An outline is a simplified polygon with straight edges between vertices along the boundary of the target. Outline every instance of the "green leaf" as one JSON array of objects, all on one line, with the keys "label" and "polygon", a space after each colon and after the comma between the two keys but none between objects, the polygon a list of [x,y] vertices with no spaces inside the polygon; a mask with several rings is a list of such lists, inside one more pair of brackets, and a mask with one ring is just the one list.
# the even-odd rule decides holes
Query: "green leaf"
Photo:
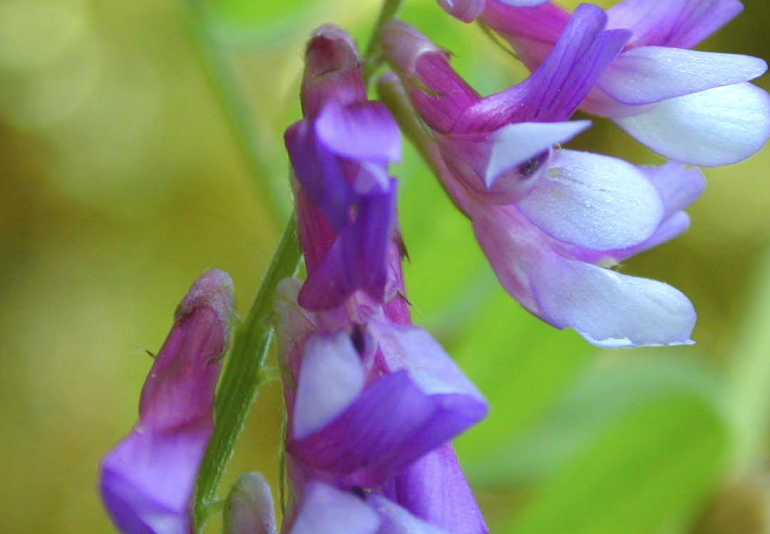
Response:
[{"label": "green leaf", "polygon": [[732,439],[720,391],[707,373],[695,364],[654,360],[623,362],[596,369],[580,383],[543,428],[498,457],[498,461],[513,459],[525,468],[519,475],[533,475],[531,466],[540,462],[542,481],[536,488],[527,504],[504,531],[509,534],[550,534],[567,530],[572,534],[651,534],[686,517],[714,485],[726,467]]}]

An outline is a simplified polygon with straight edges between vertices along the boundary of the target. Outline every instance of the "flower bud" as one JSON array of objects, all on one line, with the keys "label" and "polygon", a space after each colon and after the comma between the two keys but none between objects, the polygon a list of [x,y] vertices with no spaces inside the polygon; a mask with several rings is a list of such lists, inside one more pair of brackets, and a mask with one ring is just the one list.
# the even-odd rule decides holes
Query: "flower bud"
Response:
[{"label": "flower bud", "polygon": [[176,311],[174,325],[156,358],[142,392],[139,421],[131,433],[112,450],[102,462],[100,488],[104,504],[117,528],[126,534],[186,534],[192,530],[192,503],[198,470],[213,430],[214,394],[221,367],[221,359],[229,343],[233,296],[233,284],[228,274],[218,270],[210,270],[203,274],[195,283]]},{"label": "flower bud", "polygon": [[253,472],[242,474],[232,488],[228,496],[224,512],[224,534],[276,534],[277,530],[273,499],[269,484],[260,473]]}]

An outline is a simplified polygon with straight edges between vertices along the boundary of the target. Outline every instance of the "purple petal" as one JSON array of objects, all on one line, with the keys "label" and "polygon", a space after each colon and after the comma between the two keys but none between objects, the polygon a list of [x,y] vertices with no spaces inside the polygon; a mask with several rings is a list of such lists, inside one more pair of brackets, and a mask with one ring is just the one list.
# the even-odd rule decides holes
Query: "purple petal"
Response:
[{"label": "purple petal", "polygon": [[627,51],[619,56],[598,82],[601,89],[620,102],[633,105],[648,104],[713,88],[751,80],[760,76],[768,69],[764,60],[750,56],[696,51],[665,47],[646,46]]},{"label": "purple petal", "polygon": [[415,107],[423,120],[434,129],[441,132],[448,132],[456,119],[466,108],[481,98],[449,65],[448,54],[434,44],[414,27],[402,21],[392,21],[384,27],[382,40],[384,53],[407,87]]},{"label": "purple petal", "polygon": [[660,195],[641,170],[619,159],[585,152],[558,150],[546,173],[531,192],[517,204],[522,213],[539,228],[559,241],[592,249],[605,250],[624,248],[641,243],[653,234],[662,220],[664,211]]},{"label": "purple petal", "polygon": [[315,132],[320,142],[330,151],[341,157],[351,160],[363,160],[383,163],[400,161],[401,155],[401,140],[398,126],[386,106],[379,102],[364,102],[343,107],[333,99],[324,107],[315,123]]},{"label": "purple petal", "polygon": [[363,534],[376,534],[380,525],[380,520],[377,513],[361,499],[350,493],[341,491],[325,484],[316,482],[309,485],[305,494],[302,499],[298,515],[290,529],[288,534],[324,534],[328,533]]},{"label": "purple petal", "polygon": [[460,466],[452,445],[448,443],[427,454],[408,467],[386,486],[386,495],[417,517],[452,534],[487,534],[489,530]]},{"label": "purple petal", "polygon": [[349,336],[345,332],[332,336],[314,336],[307,342],[301,366],[294,409],[293,432],[294,438],[301,439],[321,429],[345,411],[356,399],[364,388],[365,378],[365,371],[362,361]]},{"label": "purple petal", "polygon": [[[488,408],[485,401],[436,342],[426,333],[416,328],[369,324],[369,331],[377,342],[389,366],[396,371],[372,382],[344,412],[315,434],[289,442],[288,450],[299,460],[316,469],[348,476],[358,484],[369,486],[379,484],[426,453],[451,439],[484,417]],[[319,390],[318,395],[330,394]]]},{"label": "purple petal", "polygon": [[591,90],[600,76],[622,49],[631,33],[623,30],[603,31],[607,16],[601,8],[588,4],[582,4],[575,12],[566,28],[548,57],[526,81],[509,89],[486,98],[469,108],[456,122],[453,131],[479,131],[481,123],[485,129],[496,129],[509,122],[552,122],[568,120]]},{"label": "purple petal", "polygon": [[483,11],[487,0],[439,0],[439,3],[443,9],[456,18],[464,22],[473,22]]},{"label": "purple petal", "polygon": [[213,428],[211,421],[201,421],[174,432],[155,432],[139,426],[106,457],[102,464],[100,486],[103,502],[116,526],[125,534],[188,534],[191,530],[191,513],[196,477]]},{"label": "purple petal", "polygon": [[561,256],[552,249],[547,237],[527,221],[514,207],[486,207],[472,214],[475,232],[501,283],[507,291],[531,312],[557,328],[574,328],[590,342],[598,346],[615,348],[620,347],[689,344],[696,317],[692,304],[681,292],[661,282],[622,275],[611,270]]},{"label": "purple petal", "polygon": [[397,193],[395,180],[390,179],[388,190],[358,197],[355,207],[357,211],[355,219],[349,222],[348,226],[342,229],[338,239],[333,245],[315,271],[309,272],[308,277],[300,293],[299,301],[302,306],[311,310],[325,310],[337,307],[356,290],[361,289],[376,300],[381,300],[384,296],[387,283],[387,253],[395,222],[395,214]]},{"label": "purple petal", "polygon": [[382,525],[377,534],[447,534],[445,531],[437,527],[415,517],[406,510],[386,498],[379,495],[371,495],[368,499],[368,501],[381,517]]},{"label": "purple petal", "polygon": [[763,90],[749,83],[741,83],[724,87],[720,87],[660,102],[644,114],[615,120],[624,130],[641,142],[660,154],[679,162],[705,166],[718,166],[732,164],[746,159],[761,149],[770,137],[770,96]]},{"label": "purple petal", "polygon": [[305,119],[296,123],[286,130],[285,142],[294,172],[303,189],[315,206],[319,208],[335,228],[342,228],[347,223],[349,211],[354,199],[352,190],[347,181],[343,170],[335,155],[320,143],[309,120]]},{"label": "purple petal", "polygon": [[742,11],[743,7],[739,0],[667,0],[663,3],[659,0],[626,0],[608,9],[609,28],[624,28],[633,30],[633,37],[629,45],[634,46],[656,45],[683,48],[692,48],[714,32],[726,24]]}]

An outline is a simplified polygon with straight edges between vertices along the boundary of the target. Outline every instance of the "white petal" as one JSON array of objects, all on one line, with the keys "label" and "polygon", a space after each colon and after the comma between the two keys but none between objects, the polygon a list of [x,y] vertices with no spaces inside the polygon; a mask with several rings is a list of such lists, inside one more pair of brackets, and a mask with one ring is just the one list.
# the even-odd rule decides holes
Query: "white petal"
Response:
[{"label": "white petal", "polygon": [[492,140],[492,148],[485,176],[486,186],[491,187],[496,179],[504,173],[542,153],[557,144],[566,142],[578,134],[590,127],[590,121],[572,121],[556,123],[519,123],[506,126],[493,133]]},{"label": "white petal", "polygon": [[644,241],[652,235],[660,223],[664,212],[661,197],[654,186],[641,170],[622,160],[590,153],[562,150],[557,153],[551,166],[529,195],[519,202],[518,207],[527,218],[548,234],[560,241],[596,250],[609,250],[629,247]]},{"label": "white petal", "polygon": [[316,482],[310,485],[301,503],[301,507],[293,526],[289,532],[291,534],[334,534],[338,533],[353,534],[373,534],[378,531],[380,521],[376,512],[362,500],[351,493],[341,491],[328,485]]},{"label": "white petal", "polygon": [[730,85],[751,80],[760,76],[768,69],[765,60],[751,56],[697,51],[666,47],[649,46],[636,48],[623,53],[616,59],[598,82],[599,87],[616,99],[626,104],[637,105],[653,103],[672,98],[706,90],[711,88]]},{"label": "white petal", "polygon": [[300,439],[320,429],[344,411],[362,391],[365,383],[365,371],[360,357],[347,334],[341,333],[334,336],[317,336],[308,340],[300,372],[294,416],[294,438]]},{"label": "white petal", "polygon": [[644,114],[615,120],[624,130],[641,142],[660,154],[683,163],[706,166],[718,166],[736,163],[749,157],[761,149],[770,137],[770,96],[763,90],[749,83],[740,83],[663,101]]}]

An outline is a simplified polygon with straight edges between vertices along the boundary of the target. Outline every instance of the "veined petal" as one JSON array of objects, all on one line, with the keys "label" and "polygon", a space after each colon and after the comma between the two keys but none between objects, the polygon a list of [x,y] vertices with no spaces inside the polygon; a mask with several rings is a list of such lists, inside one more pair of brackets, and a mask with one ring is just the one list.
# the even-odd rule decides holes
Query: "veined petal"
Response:
[{"label": "veined petal", "polygon": [[190,530],[193,496],[196,477],[213,428],[211,421],[200,421],[181,430],[156,432],[138,427],[107,456],[102,464],[100,488],[104,504],[117,527],[126,534],[188,534]]},{"label": "veined petal", "polygon": [[695,51],[668,47],[644,46],[622,53],[611,65],[598,82],[601,89],[622,103],[634,105],[648,104],[713,88],[749,81],[762,75],[768,69],[765,61],[755,57],[742,55]]},{"label": "veined petal", "polygon": [[346,410],[355,400],[364,388],[365,378],[365,371],[361,358],[348,335],[342,332],[332,336],[316,336],[308,340],[300,370],[296,401],[294,408],[293,435],[295,439],[301,439],[319,430]]},{"label": "veined petal", "polygon": [[609,19],[608,28],[624,28],[633,30],[634,35],[629,44],[633,46],[655,45],[682,48],[692,48],[714,32],[726,24],[742,11],[743,7],[739,0],[667,0],[663,2],[656,0],[626,0],[614,6],[607,11]]},{"label": "veined petal", "polygon": [[488,410],[486,402],[434,340],[414,327],[375,325],[369,322],[369,331],[380,347],[389,366],[396,370],[370,383],[344,412],[315,433],[289,442],[288,450],[295,458],[316,469],[349,477],[352,483],[368,486],[380,484],[428,452],[451,439],[483,418]]},{"label": "veined petal", "polygon": [[337,229],[341,228],[346,224],[350,207],[353,202],[353,193],[345,178],[343,170],[335,155],[319,142],[312,124],[307,118],[289,127],[285,133],[285,143],[295,175],[309,198],[324,214],[332,225]]},{"label": "veined petal", "polygon": [[619,53],[630,36],[629,32],[622,30],[605,31],[606,15],[600,7],[583,3],[575,12],[566,28],[548,57],[526,81],[509,89],[488,97],[468,108],[453,126],[453,132],[491,131],[511,122],[554,122],[568,120],[588,94],[602,73]]},{"label": "veined petal", "polygon": [[483,11],[487,0],[439,0],[439,3],[443,9],[456,18],[464,22],[473,22]]},{"label": "veined petal", "polygon": [[315,482],[308,486],[307,490],[301,501],[299,512],[288,534],[330,534],[334,533],[357,534],[374,534],[378,531],[381,522],[376,512],[366,503],[354,494],[342,491],[323,483]]},{"label": "veined petal", "polygon": [[558,150],[548,170],[532,191],[517,204],[522,213],[539,228],[557,240],[593,249],[606,250],[629,247],[648,239],[657,228],[663,218],[664,210],[660,195],[641,170],[623,160],[585,152]]},{"label": "veined petal", "polygon": [[525,8],[515,8],[497,1],[489,1],[482,16],[482,22],[499,33],[510,42],[530,70],[534,71],[545,58],[561,35],[569,22],[571,14],[568,10],[554,2],[546,2],[535,7]]},{"label": "veined petal", "polygon": [[507,291],[531,312],[557,328],[573,328],[594,345],[605,347],[621,347],[689,344],[696,317],[692,304],[681,292],[666,284],[651,280],[622,275],[611,270],[561,256],[552,249],[546,236],[536,229],[514,207],[480,206],[472,215],[475,232],[501,283]]},{"label": "veined petal", "polygon": [[489,530],[483,516],[460,466],[452,444],[447,443],[427,454],[408,467],[386,486],[385,494],[414,515],[453,534],[487,534]]},{"label": "veined petal", "polygon": [[377,534],[448,534],[443,530],[417,518],[401,507],[386,498],[379,495],[371,495],[368,499],[368,501],[380,516],[382,522],[382,526]]},{"label": "veined petal", "polygon": [[763,90],[749,83],[739,83],[663,101],[656,105],[649,111],[640,115],[615,120],[623,129],[642,143],[664,156],[684,163],[706,166],[716,166],[732,164],[746,159],[762,148],[770,137],[770,96]]},{"label": "veined petal", "polygon": [[319,140],[327,149],[341,157],[352,160],[364,160],[383,163],[400,161],[401,157],[401,140],[398,126],[386,106],[380,102],[366,102],[344,106],[331,99],[324,107],[314,124],[316,134]]}]

